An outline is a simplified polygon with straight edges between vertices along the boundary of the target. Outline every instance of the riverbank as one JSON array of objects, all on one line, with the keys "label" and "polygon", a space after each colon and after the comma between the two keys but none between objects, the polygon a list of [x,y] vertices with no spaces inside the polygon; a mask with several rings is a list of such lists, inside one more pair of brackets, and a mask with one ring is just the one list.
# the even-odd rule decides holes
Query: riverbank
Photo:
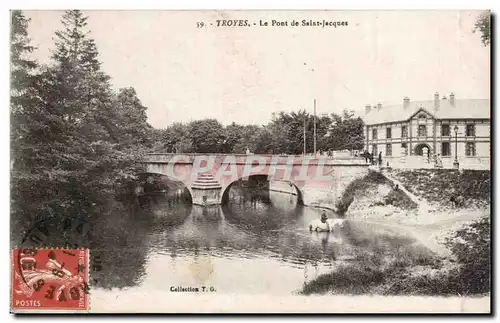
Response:
[{"label": "riverbank", "polygon": [[[490,231],[489,213],[490,215],[489,174],[484,171],[469,171],[415,170],[415,174],[406,170],[402,172],[389,172],[384,176],[377,172],[373,172],[362,181],[356,183],[349,194],[354,197],[351,205],[345,215],[347,221],[355,221],[382,226],[406,236],[415,241],[415,248],[425,248],[428,252],[409,253],[397,251],[392,254],[369,254],[355,263],[342,263],[329,274],[323,275],[305,285],[302,294],[322,294],[326,293],[341,294],[426,295],[443,295],[484,294],[489,292],[490,261],[489,257]],[[450,193],[460,197],[460,205],[450,201]],[[404,185],[404,188],[395,186],[395,182]],[[474,187],[476,192],[467,192]],[[411,187],[408,191],[406,185]]]},{"label": "riverbank", "polygon": [[[409,233],[424,245],[440,256],[450,256],[450,250],[443,245],[447,238],[461,228],[478,220],[483,216],[490,214],[489,175],[487,171],[466,171],[462,173],[452,170],[431,170],[426,169],[413,171],[405,170],[386,170],[382,174],[374,172],[365,178],[362,185],[357,185],[356,193],[350,193],[356,196],[354,200],[346,214],[346,218],[352,220],[367,221],[387,225]],[[463,200],[462,205],[458,206],[449,201],[454,186],[460,187],[459,192]],[[481,188],[475,192],[469,192],[473,188]],[[395,191],[395,182],[399,185],[399,189]],[[409,191],[406,195],[403,191]],[[439,187],[437,191],[435,185]]]}]

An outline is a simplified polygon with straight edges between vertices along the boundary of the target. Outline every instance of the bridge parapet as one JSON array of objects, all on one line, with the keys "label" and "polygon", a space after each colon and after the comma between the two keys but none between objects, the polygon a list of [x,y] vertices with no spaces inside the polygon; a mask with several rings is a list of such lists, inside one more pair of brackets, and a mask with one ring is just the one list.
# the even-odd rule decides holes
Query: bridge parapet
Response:
[{"label": "bridge parapet", "polygon": [[357,157],[341,157],[319,156],[315,158],[313,156],[293,155],[272,155],[260,154],[256,155],[238,154],[184,154],[162,153],[152,153],[146,155],[142,162],[147,163],[162,164],[166,163],[187,164],[193,164],[197,159],[207,161],[209,160],[217,165],[224,164],[234,164],[243,165],[260,163],[270,165],[290,165],[297,166],[306,163],[310,165],[329,165],[327,166],[343,165],[356,166],[354,165],[364,166],[368,165],[363,158]]},{"label": "bridge parapet", "polygon": [[242,179],[247,180],[252,176],[266,176],[268,181],[282,181],[293,184],[300,193],[304,205],[335,208],[336,202],[342,195],[344,190],[350,182],[367,174],[368,170],[368,165],[363,158],[318,156],[318,157],[298,155],[253,155],[195,154],[179,154],[157,153],[146,155],[142,162],[146,167],[146,172],[164,175],[174,180],[183,182],[189,190],[194,204],[203,205],[221,204],[224,194],[234,182]]}]

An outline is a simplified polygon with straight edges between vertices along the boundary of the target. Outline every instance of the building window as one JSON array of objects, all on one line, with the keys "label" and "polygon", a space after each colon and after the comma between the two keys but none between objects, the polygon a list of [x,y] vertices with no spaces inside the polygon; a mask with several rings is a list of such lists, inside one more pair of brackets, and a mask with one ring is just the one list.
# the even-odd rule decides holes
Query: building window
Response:
[{"label": "building window", "polygon": [[386,156],[392,156],[392,145],[390,144],[386,144]]},{"label": "building window", "polygon": [[408,152],[407,145],[407,143],[402,143],[401,146],[401,150],[402,156],[407,156]]},{"label": "building window", "polygon": [[421,114],[417,117],[420,119],[425,119],[426,117],[426,115],[422,113],[423,114]]},{"label": "building window", "polygon": [[388,139],[392,138],[392,129],[389,127],[387,127],[386,130],[386,138],[388,138]]},{"label": "building window", "polygon": [[418,135],[419,137],[423,137],[427,136],[427,130],[426,125],[418,125]]},{"label": "building window", "polygon": [[449,156],[451,155],[451,151],[450,144],[449,142],[442,142],[441,146],[441,150],[442,156]]},{"label": "building window", "polygon": [[374,140],[378,139],[377,129],[372,129],[372,139]]},{"label": "building window", "polygon": [[475,143],[471,142],[467,142],[466,145],[466,156],[476,156],[476,154]]},{"label": "building window", "polygon": [[408,136],[408,130],[407,126],[402,126],[401,131],[401,138],[407,138]]},{"label": "building window", "polygon": [[448,124],[442,124],[441,127],[441,136],[450,136],[450,125]]},{"label": "building window", "polygon": [[377,149],[377,145],[372,145],[372,153],[374,157],[376,156],[378,152]]},{"label": "building window", "polygon": [[466,136],[475,136],[475,125],[473,124],[467,124],[466,127]]}]

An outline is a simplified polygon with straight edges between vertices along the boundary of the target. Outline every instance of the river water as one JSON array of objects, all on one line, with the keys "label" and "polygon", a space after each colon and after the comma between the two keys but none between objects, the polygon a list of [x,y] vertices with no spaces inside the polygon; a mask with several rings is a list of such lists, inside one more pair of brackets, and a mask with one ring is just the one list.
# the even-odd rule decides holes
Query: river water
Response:
[{"label": "river water", "polygon": [[[401,248],[415,249],[416,242],[406,235],[384,227],[379,227],[359,221],[347,219],[344,226],[331,233],[309,233],[308,224],[312,219],[319,219],[322,210],[298,205],[296,196],[284,193],[270,192],[259,198],[247,199],[238,191],[233,191],[226,206],[206,209],[192,205],[178,196],[178,192],[152,196],[134,211],[123,211],[106,218],[98,226],[98,233],[95,237],[95,247],[91,249],[92,256],[101,265],[91,273],[91,285],[102,294],[131,289],[141,292],[172,291],[177,288],[210,288],[218,293],[236,293],[278,295],[292,295],[300,291],[304,284],[324,273],[330,272],[341,263],[359,261],[363,255],[377,253],[383,256]],[[338,216],[330,211],[326,211],[330,218]]]}]

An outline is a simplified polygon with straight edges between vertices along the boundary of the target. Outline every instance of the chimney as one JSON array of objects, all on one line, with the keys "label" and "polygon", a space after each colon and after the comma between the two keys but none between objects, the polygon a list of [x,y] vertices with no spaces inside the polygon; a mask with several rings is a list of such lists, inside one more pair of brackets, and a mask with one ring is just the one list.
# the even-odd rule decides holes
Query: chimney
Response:
[{"label": "chimney", "polygon": [[380,110],[382,109],[382,104],[380,103],[377,104],[377,109]]},{"label": "chimney", "polygon": [[371,105],[367,104],[366,106],[365,104],[365,115],[367,115],[371,110]]},{"label": "chimney", "polygon": [[449,98],[449,99],[451,106],[455,106],[455,96],[453,92],[451,92]]},{"label": "chimney", "polygon": [[409,107],[410,103],[410,98],[406,96],[403,99],[403,108],[406,109]]},{"label": "chimney", "polygon": [[436,111],[439,107],[440,103],[439,93],[437,91],[434,95],[434,101],[435,109]]}]

